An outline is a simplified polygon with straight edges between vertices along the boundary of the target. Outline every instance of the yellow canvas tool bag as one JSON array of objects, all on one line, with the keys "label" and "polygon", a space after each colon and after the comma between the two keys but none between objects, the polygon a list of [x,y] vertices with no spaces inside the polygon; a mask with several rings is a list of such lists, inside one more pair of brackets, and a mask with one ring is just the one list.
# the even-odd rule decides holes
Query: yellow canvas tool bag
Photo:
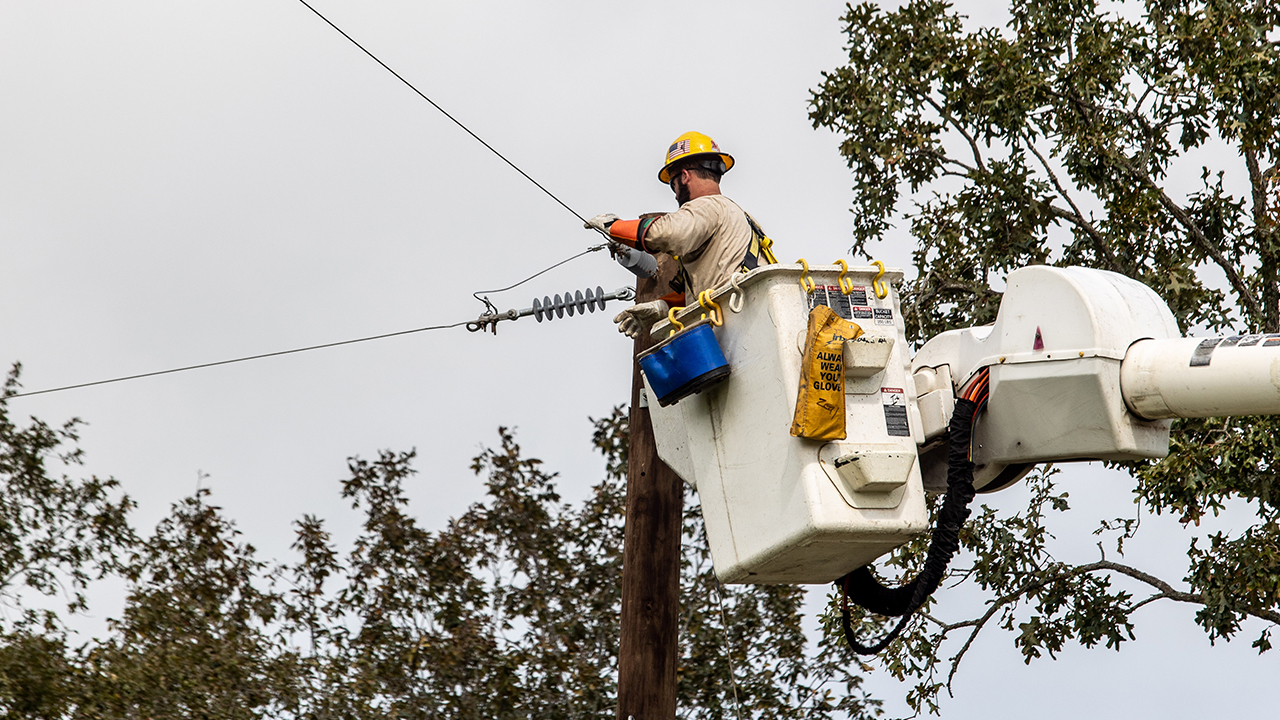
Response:
[{"label": "yellow canvas tool bag", "polygon": [[801,371],[800,384],[793,422],[790,432],[792,436],[823,440],[840,440],[846,438],[843,347],[846,340],[853,340],[864,333],[859,326],[840,317],[825,305],[817,305],[810,311]]}]

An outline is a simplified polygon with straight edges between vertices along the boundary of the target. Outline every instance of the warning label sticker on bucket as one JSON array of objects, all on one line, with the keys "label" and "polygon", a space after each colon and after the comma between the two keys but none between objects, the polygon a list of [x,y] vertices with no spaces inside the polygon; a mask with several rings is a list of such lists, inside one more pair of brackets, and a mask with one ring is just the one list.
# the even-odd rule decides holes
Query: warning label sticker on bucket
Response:
[{"label": "warning label sticker on bucket", "polygon": [[905,392],[902,388],[881,387],[882,404],[885,417],[887,435],[905,437],[910,436]]},{"label": "warning label sticker on bucket", "polygon": [[808,300],[808,309],[811,310],[820,305],[829,307],[840,317],[847,320],[852,319],[850,299],[852,295],[847,296],[843,294],[838,286],[817,286],[813,292],[809,293]]},{"label": "warning label sticker on bucket", "polygon": [[894,324],[893,317],[893,313],[892,309],[886,308],[874,308],[873,311],[874,321],[876,325],[892,326]]}]

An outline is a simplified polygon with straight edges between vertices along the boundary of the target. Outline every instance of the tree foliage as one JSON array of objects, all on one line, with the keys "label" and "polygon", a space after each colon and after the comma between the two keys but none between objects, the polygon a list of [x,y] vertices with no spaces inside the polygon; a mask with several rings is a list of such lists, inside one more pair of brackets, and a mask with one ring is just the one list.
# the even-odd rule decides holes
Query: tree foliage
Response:
[{"label": "tree foliage", "polygon": [[86,589],[92,581],[121,573],[136,537],[126,518],[133,505],[127,497],[116,497],[118,484],[114,479],[73,479],[63,472],[81,464],[84,458],[77,444],[81,421],[75,418],[57,427],[32,417],[25,423],[11,415],[4,399],[18,392],[20,365],[13,366],[0,390],[0,618],[0,711],[11,717],[61,717],[74,705],[71,697],[75,682],[75,660],[68,656],[66,615],[87,609]]},{"label": "tree foliage", "polygon": [[93,477],[85,480],[72,479],[61,471],[83,464],[82,453],[77,444],[81,420],[73,419],[56,428],[34,417],[24,426],[10,416],[3,399],[17,392],[20,366],[13,367],[0,391],[0,601],[19,612],[18,626],[59,627],[57,614],[48,609],[37,611],[26,603],[22,591],[65,598],[68,611],[82,610],[85,605],[84,587],[92,580],[121,570],[121,553],[135,541],[126,517],[133,505],[127,498],[113,499],[118,481]]},{"label": "tree foliage", "polygon": [[[1084,265],[1122,273],[1148,284],[1168,302],[1184,331],[1239,333],[1280,332],[1280,242],[1276,214],[1280,193],[1280,5],[1263,0],[1151,0],[1100,4],[1091,0],[1012,0],[1005,27],[975,27],[943,1],[910,0],[891,12],[867,3],[849,7],[844,19],[850,57],[847,65],[825,74],[810,103],[813,123],[836,131],[854,177],[854,252],[864,253],[897,222],[905,222],[918,244],[912,254],[918,274],[903,293],[909,333],[917,342],[949,329],[994,321],[1004,274],[1028,264]],[[1077,564],[1057,562],[1045,548],[1045,519],[1068,508],[1066,493],[1055,489],[1052,470],[1033,476],[1028,510],[1003,519],[984,507],[964,534],[974,563],[954,574],[987,592],[989,613],[963,622],[924,621],[890,651],[893,671],[922,679],[913,698],[916,709],[935,708],[940,642],[951,634],[968,633],[952,657],[958,663],[976,632],[994,619],[1011,631],[1027,661],[1073,642],[1114,647],[1133,637],[1132,613],[1155,598],[1198,604],[1197,621],[1212,639],[1231,638],[1249,616],[1276,622],[1280,590],[1277,536],[1277,422],[1253,417],[1178,421],[1167,460],[1126,466],[1136,478],[1134,515],[1103,523],[1118,552],[1140,527],[1140,512],[1168,513],[1192,525],[1236,501],[1252,511],[1242,531],[1190,542],[1184,590],[1144,572],[1106,559]],[[1151,593],[1140,599],[1112,585],[1124,575]],[[904,569],[917,565],[918,544],[894,559]],[[1254,644],[1268,650],[1270,623]]]},{"label": "tree foliage", "polygon": [[76,716],[93,718],[190,717],[249,718],[278,715],[295,703],[296,652],[280,644],[272,626],[281,610],[281,596],[269,589],[262,575],[265,568],[251,545],[240,542],[233,524],[205,500],[209,490],[203,490],[176,504],[150,537],[138,543],[122,575],[130,587],[121,618],[111,620],[112,634],[84,645],[74,658]]}]

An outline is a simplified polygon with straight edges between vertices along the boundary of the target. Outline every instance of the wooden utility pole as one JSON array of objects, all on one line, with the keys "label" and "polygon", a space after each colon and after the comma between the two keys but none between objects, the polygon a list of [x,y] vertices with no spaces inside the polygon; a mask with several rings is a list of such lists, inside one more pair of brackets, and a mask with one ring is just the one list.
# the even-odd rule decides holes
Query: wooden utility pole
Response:
[{"label": "wooden utility pole", "polygon": [[[642,406],[643,383],[638,365],[633,363],[633,384],[631,400],[629,457],[623,562],[617,720],[674,720],[676,709],[676,669],[678,657],[679,573],[682,526],[682,487],[680,478],[658,457],[648,408]],[[657,279],[638,278],[636,302],[646,302],[661,297],[674,270],[671,262],[661,255]],[[646,330],[634,343],[637,353],[656,344]]]}]

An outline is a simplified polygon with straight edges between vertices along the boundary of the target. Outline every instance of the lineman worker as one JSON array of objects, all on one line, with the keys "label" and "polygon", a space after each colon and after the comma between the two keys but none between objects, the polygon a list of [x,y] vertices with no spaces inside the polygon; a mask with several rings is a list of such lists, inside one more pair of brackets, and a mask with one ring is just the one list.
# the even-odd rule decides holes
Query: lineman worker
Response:
[{"label": "lineman worker", "polygon": [[753,270],[761,261],[776,262],[768,249],[770,242],[753,219],[735,203],[720,193],[719,178],[735,164],[732,156],[722,152],[709,136],[696,132],[688,132],[676,139],[669,147],[657,178],[671,187],[680,206],[678,210],[668,214],[625,221],[612,214],[598,215],[587,222],[586,227],[607,232],[614,240],[649,253],[667,253],[679,262],[679,270],[671,285],[674,292],[660,299],[635,305],[615,317],[619,331],[632,338],[668,314],[670,307],[696,302],[700,292],[718,288],[736,272]]}]

